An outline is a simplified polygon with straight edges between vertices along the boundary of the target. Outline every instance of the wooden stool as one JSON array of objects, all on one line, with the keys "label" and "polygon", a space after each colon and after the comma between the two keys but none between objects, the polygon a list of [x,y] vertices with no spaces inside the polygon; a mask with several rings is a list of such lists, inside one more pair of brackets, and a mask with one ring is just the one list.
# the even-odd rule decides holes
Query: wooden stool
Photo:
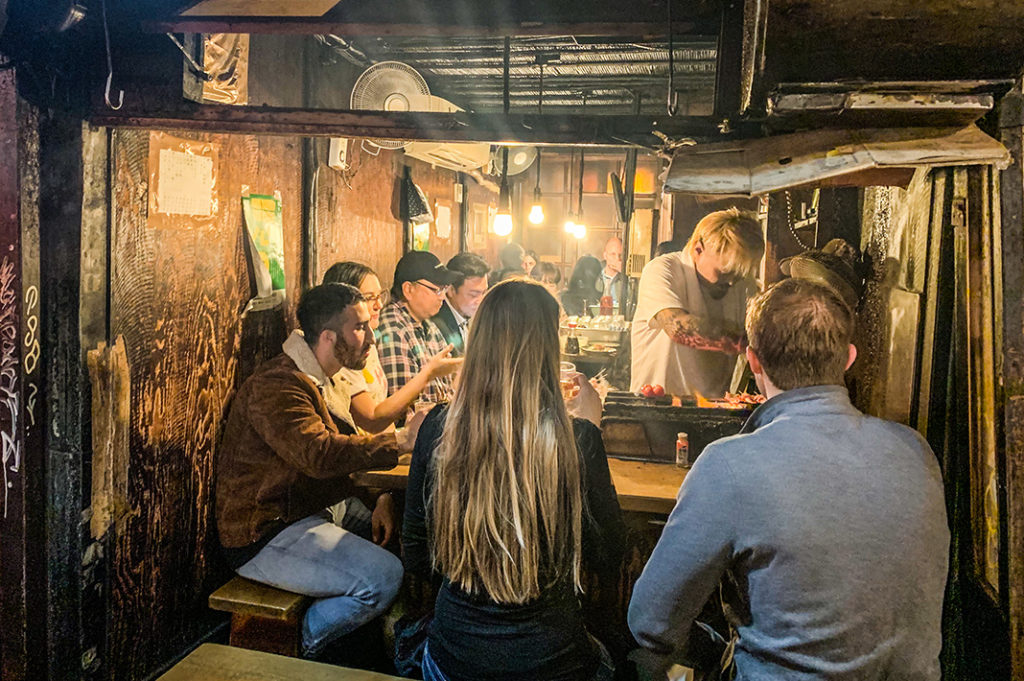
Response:
[{"label": "wooden stool", "polygon": [[231,613],[230,646],[296,657],[301,653],[301,624],[304,613],[310,599],[302,595],[261,584],[242,577],[236,576],[209,596],[209,608]]},{"label": "wooden stool", "polygon": [[214,644],[203,644],[160,677],[158,681],[282,681],[402,681],[396,677],[374,672],[340,667],[303,660],[293,659],[254,651]]}]

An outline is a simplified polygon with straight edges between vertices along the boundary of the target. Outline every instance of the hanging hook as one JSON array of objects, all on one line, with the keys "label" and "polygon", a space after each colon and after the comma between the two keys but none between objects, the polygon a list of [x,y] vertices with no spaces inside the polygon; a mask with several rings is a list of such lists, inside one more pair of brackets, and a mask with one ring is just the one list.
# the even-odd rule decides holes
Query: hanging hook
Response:
[{"label": "hanging hook", "polygon": [[123,106],[124,94],[123,90],[118,89],[118,98],[116,106],[112,101],[111,96],[113,74],[112,59],[106,9],[106,0],[101,0],[101,7],[108,71],[105,88],[104,97],[106,105],[113,110],[119,110]]},{"label": "hanging hook", "polygon": [[112,72],[108,72],[104,95],[105,102],[108,107],[113,110],[118,110],[122,108],[123,104],[124,94],[124,90],[118,90],[118,100],[116,106],[111,100],[112,78]]},{"label": "hanging hook", "polygon": [[670,117],[674,117],[678,111],[678,94],[674,89],[674,58],[673,35],[672,8],[672,0],[667,0],[668,45],[668,80],[667,103],[667,112]]}]

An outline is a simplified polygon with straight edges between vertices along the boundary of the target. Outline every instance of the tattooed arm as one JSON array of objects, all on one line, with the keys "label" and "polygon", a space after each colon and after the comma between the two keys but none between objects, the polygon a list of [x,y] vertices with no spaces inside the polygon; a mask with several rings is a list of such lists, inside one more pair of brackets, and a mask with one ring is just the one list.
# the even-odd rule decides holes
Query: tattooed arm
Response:
[{"label": "tattooed arm", "polygon": [[651,322],[651,326],[665,332],[675,343],[703,350],[720,352],[734,355],[742,352],[743,339],[742,334],[736,330],[727,328],[706,318],[691,314],[680,308],[666,308],[657,313]]}]

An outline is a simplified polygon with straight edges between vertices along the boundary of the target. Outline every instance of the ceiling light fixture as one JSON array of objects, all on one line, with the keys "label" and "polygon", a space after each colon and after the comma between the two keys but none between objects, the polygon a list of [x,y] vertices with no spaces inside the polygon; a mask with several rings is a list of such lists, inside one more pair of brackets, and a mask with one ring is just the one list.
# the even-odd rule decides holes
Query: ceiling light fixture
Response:
[{"label": "ceiling light fixture", "polygon": [[[536,167],[536,183],[534,191],[533,204],[529,213],[528,218],[531,223],[535,225],[539,225],[543,223],[545,218],[541,201],[542,195],[540,187],[541,173],[541,151],[539,146],[537,150]],[[542,113],[543,85],[543,77],[544,61],[539,54],[537,58],[539,66],[538,113],[539,117]]]},{"label": "ceiling light fixture", "polygon": [[574,228],[572,232],[574,237],[578,239],[583,239],[586,235],[586,227],[584,219],[584,215],[582,205],[583,191],[584,155],[583,149],[580,149],[580,156],[578,192],[578,201]]},{"label": "ceiling light fixture", "polygon": [[501,237],[507,237],[513,232],[513,224],[511,212],[511,201],[507,175],[508,159],[508,147],[503,147],[502,152],[502,174],[499,195],[497,213],[494,219],[493,228],[494,233]]}]

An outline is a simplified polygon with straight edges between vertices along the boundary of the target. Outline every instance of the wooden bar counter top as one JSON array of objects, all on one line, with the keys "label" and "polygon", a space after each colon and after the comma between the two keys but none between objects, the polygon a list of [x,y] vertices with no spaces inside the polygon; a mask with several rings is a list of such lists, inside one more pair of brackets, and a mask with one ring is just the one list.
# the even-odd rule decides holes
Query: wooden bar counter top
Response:
[{"label": "wooden bar counter top", "polygon": [[[609,457],[608,461],[611,478],[617,492],[622,511],[668,514],[674,506],[678,490],[687,472],[671,464],[621,460]],[[351,476],[360,486],[402,490],[406,487],[409,470],[408,462],[411,455],[400,456],[400,464],[390,469],[361,473]]]}]

